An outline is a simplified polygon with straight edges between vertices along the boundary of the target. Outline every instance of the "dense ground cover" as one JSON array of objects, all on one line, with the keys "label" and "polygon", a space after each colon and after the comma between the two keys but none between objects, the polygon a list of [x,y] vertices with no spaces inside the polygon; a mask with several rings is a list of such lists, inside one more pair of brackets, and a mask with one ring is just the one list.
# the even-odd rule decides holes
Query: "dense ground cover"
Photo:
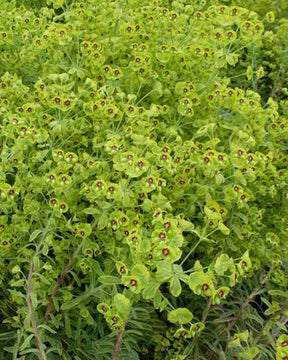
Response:
[{"label": "dense ground cover", "polygon": [[4,360],[69,360],[144,359],[166,360],[228,359],[288,359],[288,262],[287,258],[288,202],[288,104],[287,100],[288,48],[288,8],[285,1],[164,1],[61,1],[26,1],[1,1],[0,14],[0,331],[0,358]]}]

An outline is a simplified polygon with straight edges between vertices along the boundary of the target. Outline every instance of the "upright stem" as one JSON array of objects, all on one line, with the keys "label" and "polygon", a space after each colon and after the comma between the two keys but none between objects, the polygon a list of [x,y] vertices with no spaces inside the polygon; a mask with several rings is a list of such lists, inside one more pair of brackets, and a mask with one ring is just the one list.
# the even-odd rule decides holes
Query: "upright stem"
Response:
[{"label": "upright stem", "polygon": [[[28,312],[33,331],[36,341],[36,345],[39,351],[40,356],[42,360],[47,360],[46,354],[44,350],[44,346],[41,340],[37,324],[31,297],[32,287],[31,283],[34,272],[34,263],[33,258],[30,263],[30,267],[28,276],[27,280],[26,291],[26,301],[28,309]],[[47,222],[47,224],[42,234],[42,237],[39,243],[36,248],[35,252],[35,256],[37,256],[42,246],[49,228],[51,216]]]},{"label": "upright stem", "polygon": [[37,347],[40,353],[41,359],[43,360],[47,360],[45,352],[43,348],[44,347],[42,342],[41,341],[35,316],[32,302],[31,297],[31,290],[32,292],[31,284],[31,280],[33,276],[34,270],[34,265],[33,261],[31,261],[30,266],[30,268],[27,281],[26,296],[26,300],[28,308],[28,311],[35,338]]},{"label": "upright stem", "polygon": [[64,280],[66,276],[70,270],[72,266],[75,259],[75,257],[72,257],[69,261],[62,273],[58,279],[55,287],[52,294],[51,295],[49,301],[47,305],[46,310],[44,317],[43,323],[46,324],[49,319],[49,316],[51,312],[52,304],[53,306],[53,301],[59,289],[61,284]]},{"label": "upright stem", "polygon": [[83,243],[83,241],[78,247],[77,249],[67,264],[62,273],[58,279],[54,289],[50,297],[49,301],[47,305],[46,310],[44,317],[43,323],[45,324],[48,322],[51,311],[53,305],[53,301],[61,285],[68,273],[71,269],[73,265],[73,264],[77,257],[82,247]]},{"label": "upright stem", "polygon": [[[119,355],[122,342],[125,330],[125,327],[124,330],[120,330],[117,335],[117,338],[116,343],[114,349],[113,355],[112,356],[112,360],[117,360]],[[126,326],[126,322],[124,326],[124,327]]]},{"label": "upright stem", "polygon": [[211,307],[212,301],[212,297],[209,297],[207,304],[207,306],[203,313],[203,315],[201,321],[203,323],[205,322],[208,316],[209,311]]}]

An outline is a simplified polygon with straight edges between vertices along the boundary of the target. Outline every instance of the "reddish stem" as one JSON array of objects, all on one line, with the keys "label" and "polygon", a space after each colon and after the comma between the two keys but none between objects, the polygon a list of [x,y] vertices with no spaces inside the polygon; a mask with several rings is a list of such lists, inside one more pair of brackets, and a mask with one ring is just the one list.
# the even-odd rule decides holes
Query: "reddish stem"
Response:
[{"label": "reddish stem", "polygon": [[64,270],[58,279],[55,287],[52,294],[51,295],[49,301],[47,305],[46,310],[44,317],[43,323],[45,324],[48,322],[51,311],[53,305],[53,301],[61,285],[68,273],[71,269],[75,260],[76,256],[73,256],[69,261]]},{"label": "reddish stem", "polygon": [[[117,338],[113,353],[112,360],[117,360],[119,355],[122,342],[125,331],[126,330],[120,330],[117,335]],[[126,324],[126,322],[124,325],[125,328]]]}]

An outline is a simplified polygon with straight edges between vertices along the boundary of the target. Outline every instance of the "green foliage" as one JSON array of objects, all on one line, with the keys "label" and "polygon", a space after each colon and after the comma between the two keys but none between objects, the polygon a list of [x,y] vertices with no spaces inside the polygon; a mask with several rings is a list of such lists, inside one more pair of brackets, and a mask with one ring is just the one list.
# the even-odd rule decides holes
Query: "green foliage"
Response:
[{"label": "green foliage", "polygon": [[22,1],[1,1],[0,16],[0,329],[0,358],[11,360],[63,360],[150,359],[160,360],[241,359],[288,359],[288,277],[287,244],[288,216],[288,137],[287,42],[288,30],[286,2],[224,0],[178,1],[162,0],[136,2],[132,0],[116,2],[48,0]]}]

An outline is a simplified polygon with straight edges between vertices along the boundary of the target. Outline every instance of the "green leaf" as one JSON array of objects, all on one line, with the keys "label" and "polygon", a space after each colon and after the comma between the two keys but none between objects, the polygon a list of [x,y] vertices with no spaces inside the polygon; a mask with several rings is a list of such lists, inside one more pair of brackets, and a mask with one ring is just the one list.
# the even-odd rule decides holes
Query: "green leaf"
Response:
[{"label": "green leaf", "polygon": [[34,256],[33,259],[33,263],[35,268],[35,272],[36,271],[38,272],[40,268],[40,261],[38,256]]},{"label": "green leaf", "polygon": [[29,334],[31,335],[27,336],[19,349],[21,351],[22,351],[27,348],[30,344],[31,339],[34,337],[34,334]]},{"label": "green leaf", "polygon": [[235,271],[235,267],[233,259],[231,258],[226,254],[221,254],[216,260],[215,264],[214,269],[218,276],[219,275],[224,275],[225,273],[225,272],[229,271],[232,273],[236,272]]},{"label": "green leaf", "polygon": [[193,314],[186,308],[177,308],[179,309],[172,310],[172,311],[168,313],[168,320],[173,323],[176,324],[178,323],[182,325],[183,324],[191,322],[191,321],[193,318]]},{"label": "green leaf", "polygon": [[97,226],[99,230],[103,230],[106,227],[108,220],[107,212],[103,212],[98,219],[98,223]]},{"label": "green leaf", "polygon": [[155,309],[159,309],[160,306],[162,301],[162,294],[160,290],[157,290],[155,293],[153,300],[153,304],[155,308]]},{"label": "green leaf", "polygon": [[217,220],[221,219],[221,215],[216,212],[214,212],[207,207],[204,207],[204,211],[208,218],[212,220]]},{"label": "green leaf", "polygon": [[13,287],[22,287],[25,283],[25,279],[20,279],[11,283],[9,284]]},{"label": "green leaf", "polygon": [[225,182],[225,179],[223,175],[221,174],[216,174],[215,178],[217,186],[218,185],[220,185]]},{"label": "green leaf", "polygon": [[249,335],[249,331],[247,330],[244,332],[238,333],[234,335],[236,337],[240,339],[240,341],[242,341],[247,342],[248,340]]},{"label": "green leaf", "polygon": [[33,292],[30,293],[32,304],[35,310],[36,306],[37,308],[38,302],[37,297],[37,293],[33,291]]},{"label": "green leaf", "polygon": [[39,230],[34,230],[32,234],[31,234],[29,238],[29,242],[31,242],[37,238],[39,234],[40,234],[44,231],[37,229]]},{"label": "green leaf", "polygon": [[90,207],[91,208],[87,208],[82,211],[86,214],[91,214],[91,215],[95,214],[99,214],[99,210],[98,208],[94,208]]},{"label": "green leaf", "polygon": [[32,353],[39,353],[39,350],[34,348],[31,348],[20,352],[21,357],[23,355],[24,355]]},{"label": "green leaf", "polygon": [[173,296],[177,297],[181,294],[181,290],[182,290],[180,281],[177,276],[173,276],[170,282],[169,290]]},{"label": "green leaf", "polygon": [[180,218],[179,220],[178,220],[181,231],[185,232],[194,230],[195,227],[193,223],[191,222]]},{"label": "green leaf", "polygon": [[144,288],[143,293],[143,298],[146,299],[151,299],[155,298],[155,295],[160,286],[160,283],[156,282],[149,282],[147,286]]},{"label": "green leaf", "polygon": [[163,93],[163,86],[161,82],[159,81],[155,81],[153,87],[153,93],[151,90],[151,95],[156,99],[161,97]]},{"label": "green leaf", "polygon": [[47,256],[47,255],[49,251],[49,246],[45,243],[43,244],[42,253],[43,255]]},{"label": "green leaf", "polygon": [[130,311],[131,303],[129,299],[125,296],[122,294],[119,293],[114,296],[114,306],[116,311],[119,315],[124,317],[128,317]]},{"label": "green leaf", "polygon": [[218,226],[220,231],[225,235],[229,235],[230,233],[230,229],[225,225],[221,222],[219,222]]},{"label": "green leaf", "polygon": [[22,270],[21,269],[19,265],[15,265],[12,269],[11,271],[13,275],[14,274],[18,273]]},{"label": "green leaf", "polygon": [[238,55],[234,53],[230,53],[226,55],[226,60],[229,65],[234,66],[235,66],[238,61]]},{"label": "green leaf", "polygon": [[101,284],[110,285],[116,285],[121,283],[121,279],[117,277],[108,275],[103,275],[98,278],[99,282],[103,283]]},{"label": "green leaf", "polygon": [[248,66],[247,69],[247,73],[246,71],[247,77],[247,79],[250,80],[253,78],[253,70],[251,66]]},{"label": "green leaf", "polygon": [[64,0],[53,0],[53,7],[54,9],[58,9],[63,6],[64,2]]},{"label": "green leaf", "polygon": [[47,325],[43,324],[42,324],[38,326],[38,328],[42,328],[48,331],[53,334],[56,334],[57,332]]},{"label": "green leaf", "polygon": [[157,268],[156,279],[160,281],[160,282],[164,282],[170,279],[173,275],[173,269],[172,264],[163,261],[157,263]]},{"label": "green leaf", "polygon": [[233,348],[241,347],[241,343],[239,338],[236,338],[234,339],[228,343],[228,348],[234,349]]},{"label": "green leaf", "polygon": [[269,295],[276,296],[278,296],[288,299],[288,291],[284,292],[286,291],[278,290],[270,290],[268,291]]},{"label": "green leaf", "polygon": [[70,319],[67,312],[64,313],[65,327],[65,332],[68,337],[68,338],[72,338],[72,331],[71,326]]},{"label": "green leaf", "polygon": [[251,347],[251,348],[244,351],[240,353],[239,352],[239,357],[242,359],[247,360],[251,360],[255,359],[255,358],[260,352],[260,350],[256,347]]}]

